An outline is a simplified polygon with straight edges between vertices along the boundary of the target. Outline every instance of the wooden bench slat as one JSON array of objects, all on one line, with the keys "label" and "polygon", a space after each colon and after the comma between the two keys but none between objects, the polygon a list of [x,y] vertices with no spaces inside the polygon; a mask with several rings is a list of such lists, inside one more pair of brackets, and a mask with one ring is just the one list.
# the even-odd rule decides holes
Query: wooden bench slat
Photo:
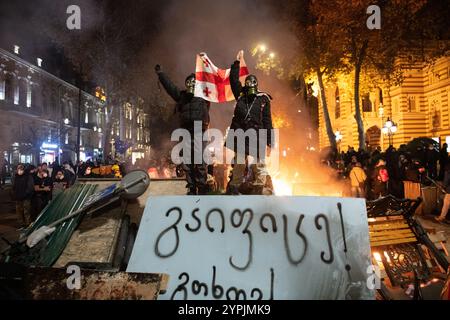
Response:
[{"label": "wooden bench slat", "polygon": [[407,235],[412,236],[414,236],[414,234],[411,230],[407,229],[403,229],[401,230],[393,230],[383,231],[369,232],[369,235],[372,237],[377,237],[390,236],[394,235],[403,236],[403,237]]},{"label": "wooden bench slat", "polygon": [[414,238],[408,238],[396,240],[390,240],[378,241],[370,242],[372,248],[373,247],[377,247],[386,245],[390,245],[406,243],[412,243],[417,242],[417,240],[414,236]]},{"label": "wooden bench slat", "polygon": [[409,235],[401,236],[391,235],[393,236],[381,237],[370,237],[370,242],[383,241],[400,240],[404,239],[415,238],[416,239],[414,235]]},{"label": "wooden bench slat", "polygon": [[405,223],[391,223],[389,224],[371,225],[369,225],[369,230],[381,230],[402,229],[410,229],[410,227]]}]

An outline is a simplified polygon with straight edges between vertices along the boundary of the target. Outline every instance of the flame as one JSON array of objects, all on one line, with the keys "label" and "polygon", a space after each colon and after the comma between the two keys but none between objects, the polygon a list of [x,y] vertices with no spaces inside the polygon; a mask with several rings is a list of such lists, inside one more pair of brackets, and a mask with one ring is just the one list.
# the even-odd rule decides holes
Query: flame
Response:
[{"label": "flame", "polygon": [[272,117],[273,127],[278,129],[283,128],[288,128],[292,125],[291,124],[287,119],[286,117],[280,114],[273,114]]},{"label": "flame", "polygon": [[293,195],[293,193],[292,186],[286,181],[282,179],[278,179],[276,178],[272,180],[272,181],[274,189],[276,195],[283,196],[289,196]]}]

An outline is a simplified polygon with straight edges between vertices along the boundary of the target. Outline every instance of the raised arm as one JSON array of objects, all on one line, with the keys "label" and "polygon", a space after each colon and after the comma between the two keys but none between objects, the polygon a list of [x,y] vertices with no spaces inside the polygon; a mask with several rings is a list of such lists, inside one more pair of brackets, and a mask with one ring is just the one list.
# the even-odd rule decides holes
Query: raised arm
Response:
[{"label": "raised arm", "polygon": [[240,67],[240,63],[237,59],[231,66],[230,75],[230,83],[231,89],[236,100],[238,100],[239,97],[242,91],[242,86],[239,79]]},{"label": "raised arm", "polygon": [[155,68],[155,72],[157,73],[159,80],[163,86],[166,92],[177,102],[179,101],[180,97],[180,90],[169,78],[162,70],[160,66],[161,65],[156,65]]}]

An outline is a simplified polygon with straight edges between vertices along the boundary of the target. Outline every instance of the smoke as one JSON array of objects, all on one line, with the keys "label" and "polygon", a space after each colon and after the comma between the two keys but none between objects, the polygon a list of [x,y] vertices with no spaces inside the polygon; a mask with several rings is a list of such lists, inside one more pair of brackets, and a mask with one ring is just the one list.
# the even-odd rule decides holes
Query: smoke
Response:
[{"label": "smoke", "polygon": [[[145,96],[158,101],[150,107],[150,113],[155,108],[165,108],[167,112],[165,116],[158,113],[157,117],[173,119],[173,102],[159,85],[153,70],[154,65],[161,64],[163,69],[177,85],[183,89],[185,76],[195,71],[195,56],[200,52],[206,52],[213,62],[220,68],[229,68],[235,59],[239,50],[244,50],[246,62],[251,72],[259,78],[259,89],[268,93],[274,98],[271,105],[274,118],[282,118],[286,121],[280,128],[280,138],[281,150],[287,149],[287,158],[282,160],[284,164],[283,174],[288,178],[294,175],[297,167],[303,166],[304,175],[299,174],[300,178],[310,172],[314,172],[314,176],[329,180],[330,172],[322,170],[317,152],[307,152],[306,148],[310,140],[308,128],[312,128],[307,109],[288,81],[278,79],[275,74],[264,74],[256,69],[256,59],[250,55],[252,49],[262,42],[284,62],[288,62],[292,58],[302,53],[295,36],[281,14],[283,3],[277,4],[272,0],[241,0],[219,1],[198,0],[182,1],[173,0],[165,1],[159,0],[153,1],[135,0],[131,2],[114,2],[114,8],[129,12],[129,19],[123,22],[134,24],[141,34],[134,35],[132,42],[123,44],[133,46],[129,71],[135,84]],[[10,5],[14,13],[9,15],[8,20],[30,40],[32,34],[27,36],[27,19],[36,20],[43,24],[48,20],[65,27],[66,9],[69,4],[76,4],[80,6],[82,14],[82,33],[96,28],[108,18],[107,13],[102,9],[108,1],[92,0],[62,1],[40,0],[32,2],[39,5]],[[224,131],[230,125],[233,113],[234,102],[220,104],[212,104],[210,109],[211,127]],[[157,134],[151,137],[152,145],[158,145],[157,155],[170,153],[170,139],[172,124],[164,126],[162,120],[156,131],[167,130],[167,134]],[[111,59],[119,61],[123,60],[123,50],[110,51]],[[1,28],[0,37],[10,32],[11,28]],[[161,119],[153,119],[155,125]]]}]

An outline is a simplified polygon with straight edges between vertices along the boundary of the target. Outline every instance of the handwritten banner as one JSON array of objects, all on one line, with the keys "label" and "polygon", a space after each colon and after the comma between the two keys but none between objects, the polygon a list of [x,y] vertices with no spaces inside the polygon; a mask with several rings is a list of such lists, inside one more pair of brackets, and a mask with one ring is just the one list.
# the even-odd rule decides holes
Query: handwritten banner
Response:
[{"label": "handwritten banner", "polygon": [[132,272],[167,273],[170,277],[167,291],[159,299],[245,299],[249,300],[266,299],[372,299],[375,293],[366,286],[368,276],[367,271],[370,264],[370,251],[365,203],[363,199],[322,197],[235,196],[155,196],[148,199],[127,271]]}]

